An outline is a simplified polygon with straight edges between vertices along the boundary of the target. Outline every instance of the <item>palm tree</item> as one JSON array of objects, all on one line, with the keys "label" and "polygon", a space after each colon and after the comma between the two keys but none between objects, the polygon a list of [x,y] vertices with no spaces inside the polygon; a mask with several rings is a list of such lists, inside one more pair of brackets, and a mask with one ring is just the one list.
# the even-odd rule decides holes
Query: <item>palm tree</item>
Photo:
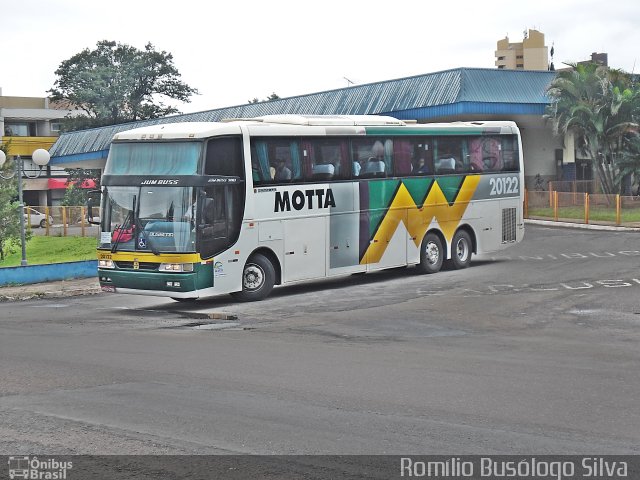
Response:
[{"label": "palm tree", "polygon": [[[551,121],[554,133],[564,136],[569,133],[573,133],[580,153],[591,158],[604,194],[619,193],[630,172],[629,162],[640,162],[639,157],[632,155],[631,149],[639,134],[640,93],[628,74],[592,63],[571,65],[571,70],[560,72],[551,84],[547,92],[553,102],[547,108],[545,118]],[[624,159],[627,165],[623,169],[619,163]]]}]

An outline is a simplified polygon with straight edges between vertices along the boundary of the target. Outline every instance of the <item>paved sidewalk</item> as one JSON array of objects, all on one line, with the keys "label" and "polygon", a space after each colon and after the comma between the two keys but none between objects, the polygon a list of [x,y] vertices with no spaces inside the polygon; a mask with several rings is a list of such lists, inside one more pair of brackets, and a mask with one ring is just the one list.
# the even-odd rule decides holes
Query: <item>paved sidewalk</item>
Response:
[{"label": "paved sidewalk", "polygon": [[41,283],[34,284],[0,287],[0,302],[24,300],[36,298],[55,298],[72,296],[97,294],[101,291],[97,277],[89,277],[91,278],[74,279]]}]

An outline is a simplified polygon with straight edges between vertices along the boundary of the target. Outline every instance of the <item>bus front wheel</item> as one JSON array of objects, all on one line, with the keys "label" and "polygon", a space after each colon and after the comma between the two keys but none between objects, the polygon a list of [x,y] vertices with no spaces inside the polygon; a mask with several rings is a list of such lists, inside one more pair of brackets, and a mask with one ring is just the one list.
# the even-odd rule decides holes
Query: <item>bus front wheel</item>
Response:
[{"label": "bus front wheel", "polygon": [[448,265],[455,269],[460,269],[467,268],[471,262],[472,250],[472,241],[470,236],[465,230],[458,230],[454,236],[452,242],[452,247],[451,258],[448,262]]},{"label": "bus front wheel", "polygon": [[444,256],[444,252],[441,240],[440,240],[439,236],[434,233],[429,233],[424,237],[421,248],[420,264],[417,266],[422,273],[437,273],[442,267]]},{"label": "bus front wheel", "polygon": [[261,254],[255,254],[249,258],[244,267],[242,275],[242,291],[232,293],[234,297],[242,301],[254,301],[261,300],[267,297],[273,288],[276,276],[274,267],[268,258]]}]

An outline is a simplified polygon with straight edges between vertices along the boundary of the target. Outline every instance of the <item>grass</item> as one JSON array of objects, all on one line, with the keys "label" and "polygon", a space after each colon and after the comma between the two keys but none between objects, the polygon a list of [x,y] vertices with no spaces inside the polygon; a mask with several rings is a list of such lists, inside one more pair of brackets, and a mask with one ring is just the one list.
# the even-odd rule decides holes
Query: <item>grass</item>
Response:
[{"label": "grass", "polygon": [[[93,237],[70,237],[34,236],[27,242],[26,252],[28,265],[59,263],[64,262],[88,260],[93,260],[97,258],[96,255],[97,239]],[[18,266],[21,262],[21,248],[19,242],[14,247],[15,252],[10,254],[2,261],[0,261],[0,267]]]},{"label": "grass", "polygon": [[[615,208],[590,207],[589,216],[590,221],[595,221],[616,222],[616,212]],[[560,207],[558,210],[558,218],[567,219],[584,220],[584,206],[576,206],[574,207]],[[640,222],[640,209],[635,208],[623,209],[621,211],[621,219],[622,223]],[[554,218],[554,212],[552,208],[530,208],[528,212],[529,217],[541,217]]]}]

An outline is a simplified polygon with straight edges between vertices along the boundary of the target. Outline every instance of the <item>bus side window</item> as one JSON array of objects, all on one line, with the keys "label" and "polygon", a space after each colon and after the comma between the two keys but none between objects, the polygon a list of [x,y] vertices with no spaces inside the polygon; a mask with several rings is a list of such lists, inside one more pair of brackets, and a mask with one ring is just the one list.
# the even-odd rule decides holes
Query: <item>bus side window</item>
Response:
[{"label": "bus side window", "polygon": [[251,147],[252,177],[254,181],[254,184],[258,185],[270,182],[272,178],[270,166],[268,145],[265,140],[252,140]]},{"label": "bus side window", "polygon": [[419,138],[412,142],[411,157],[411,175],[418,176],[430,175],[434,173],[433,164],[433,150],[431,144],[431,140],[427,138]]},{"label": "bus side window", "polygon": [[263,139],[253,139],[251,143],[251,154],[252,176],[255,186],[272,183],[287,183],[301,180],[303,175],[302,163],[298,141],[293,139],[278,137]]},{"label": "bus side window", "polygon": [[394,172],[396,176],[408,176],[412,174],[412,170],[413,142],[409,140],[401,139],[399,140],[395,140],[393,144],[393,155],[395,163],[395,168]]},{"label": "bus side window", "polygon": [[463,140],[459,137],[437,137],[434,142],[434,161],[435,173],[442,175],[460,173],[464,173],[468,171],[468,160],[465,153],[466,145],[463,149]]},{"label": "bus side window", "polygon": [[353,162],[357,162],[360,166],[359,170],[354,166],[354,176],[366,178],[393,176],[393,165],[394,149],[392,139],[374,138],[355,139],[352,143],[352,156]]},{"label": "bus side window", "polygon": [[305,179],[309,181],[319,181],[336,180],[346,178],[349,170],[348,161],[348,144],[346,140],[338,139],[306,139],[302,142],[303,158],[306,168],[306,172]]},{"label": "bus side window", "polygon": [[502,170],[502,148],[500,140],[494,137],[478,137],[469,140],[470,171],[473,173],[480,172],[496,172]]},{"label": "bus side window", "polygon": [[502,153],[502,161],[503,159],[502,171],[517,172],[519,171],[519,158],[517,136],[507,136],[502,139],[502,141],[500,145]]},{"label": "bus side window", "polygon": [[242,143],[240,138],[234,137],[223,137],[210,140],[207,144],[206,158],[205,162],[204,171],[204,175],[216,175],[244,177],[243,169]]},{"label": "bus side window", "polygon": [[292,181],[300,180],[302,176],[299,147],[297,141],[293,140],[277,138],[277,139],[267,140],[269,147],[269,153],[270,165],[274,168],[273,175],[274,182],[279,183],[288,183]]}]

